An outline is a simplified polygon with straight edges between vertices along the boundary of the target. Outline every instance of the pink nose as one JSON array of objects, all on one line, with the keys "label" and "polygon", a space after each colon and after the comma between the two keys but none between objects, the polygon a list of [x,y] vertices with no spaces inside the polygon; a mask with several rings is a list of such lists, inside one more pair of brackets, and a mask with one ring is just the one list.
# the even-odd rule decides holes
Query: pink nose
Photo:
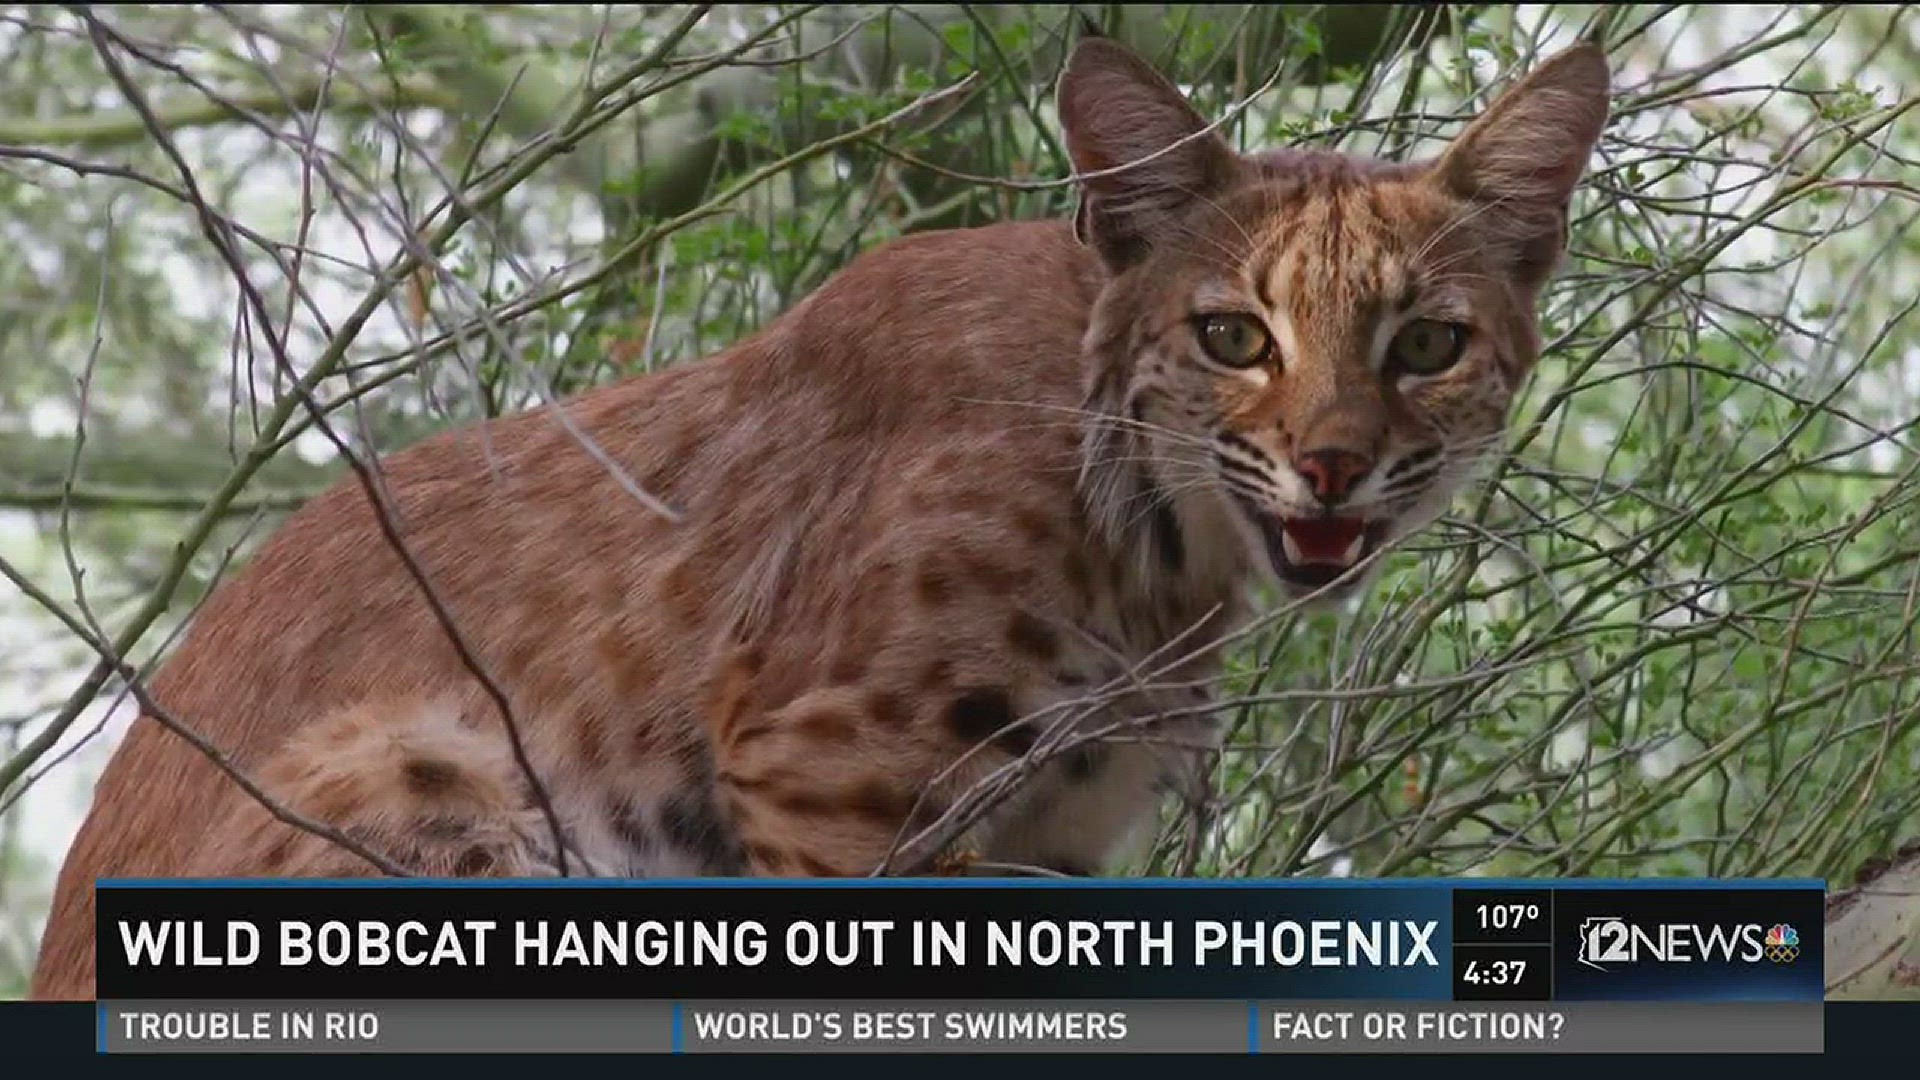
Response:
[{"label": "pink nose", "polygon": [[1346,498],[1354,487],[1366,477],[1373,465],[1370,459],[1358,453],[1335,449],[1322,449],[1295,455],[1293,461],[1294,468],[1309,482],[1316,498],[1330,504]]}]

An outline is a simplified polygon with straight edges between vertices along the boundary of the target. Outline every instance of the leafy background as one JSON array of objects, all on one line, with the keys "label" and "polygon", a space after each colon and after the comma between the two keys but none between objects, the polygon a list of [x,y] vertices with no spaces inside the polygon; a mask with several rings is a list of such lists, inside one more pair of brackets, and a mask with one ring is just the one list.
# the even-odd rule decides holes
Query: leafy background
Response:
[{"label": "leafy background", "polygon": [[1920,831],[1920,701],[1913,636],[1920,586],[1913,430],[1920,394],[1918,97],[1920,19],[1895,6],[741,5],[0,7],[0,920],[0,996],[23,990],[51,882],[102,764],[133,713],[128,683],[165,652],[202,598],[288,511],[362,459],[442,428],[705,354],[764,323],[861,250],[907,232],[1063,214],[1071,204],[1050,89],[1081,15],[1156,59],[1240,146],[1316,145],[1391,157],[1428,155],[1506,79],[1577,36],[1601,36],[1615,59],[1615,115],[1576,207],[1571,260],[1544,303],[1550,350],[1517,409],[1509,454],[1439,528],[1398,553],[1375,593],[1344,613],[1280,613],[1239,645],[1226,686],[1235,726],[1206,801],[1168,806],[1162,838],[1136,874],[1853,875]]}]

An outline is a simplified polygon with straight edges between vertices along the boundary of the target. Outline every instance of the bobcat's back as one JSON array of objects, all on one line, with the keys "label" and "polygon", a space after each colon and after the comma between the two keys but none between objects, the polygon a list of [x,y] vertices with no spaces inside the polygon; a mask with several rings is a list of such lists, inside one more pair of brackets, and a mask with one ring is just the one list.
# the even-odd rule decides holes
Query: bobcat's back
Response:
[{"label": "bobcat's back", "polygon": [[[565,403],[574,427],[683,518],[677,525],[648,509],[546,409],[444,434],[380,462],[397,530],[482,668],[504,689],[541,782],[566,819],[576,872],[720,872],[781,866],[776,844],[750,849],[715,792],[716,685],[744,647],[764,701],[801,693],[817,667],[858,683],[865,644],[833,640],[830,618],[850,604],[888,605],[864,572],[894,529],[965,552],[967,516],[907,509],[955,475],[1006,505],[1032,507],[1027,542],[1064,544],[1071,514],[1078,351],[1100,272],[1060,224],[1012,224],[909,238],[865,255],[765,331],[709,358],[583,394]],[[292,516],[244,569],[218,589],[150,688],[156,701],[296,808],[370,842],[415,836],[414,866],[426,873],[531,872],[524,851],[552,861],[551,836],[510,755],[500,716],[383,533],[359,483],[350,476]],[[96,877],[368,872],[362,859],[274,820],[188,744],[142,717],[110,763],[60,879],[34,989],[36,996],[84,996],[91,988],[92,884]],[[1022,563],[987,527],[981,574]],[[451,799],[483,823],[418,829]],[[535,841],[518,848],[490,842],[515,832]]]}]

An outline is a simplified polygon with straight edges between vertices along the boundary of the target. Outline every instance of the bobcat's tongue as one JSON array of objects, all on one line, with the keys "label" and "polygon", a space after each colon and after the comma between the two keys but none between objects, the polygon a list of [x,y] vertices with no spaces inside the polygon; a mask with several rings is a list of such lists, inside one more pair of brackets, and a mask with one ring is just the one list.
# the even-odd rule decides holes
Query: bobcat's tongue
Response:
[{"label": "bobcat's tongue", "polygon": [[1365,521],[1354,518],[1329,518],[1307,519],[1288,519],[1282,523],[1283,550],[1288,560],[1297,565],[1326,564],[1341,567],[1350,566],[1358,559],[1365,547]]}]

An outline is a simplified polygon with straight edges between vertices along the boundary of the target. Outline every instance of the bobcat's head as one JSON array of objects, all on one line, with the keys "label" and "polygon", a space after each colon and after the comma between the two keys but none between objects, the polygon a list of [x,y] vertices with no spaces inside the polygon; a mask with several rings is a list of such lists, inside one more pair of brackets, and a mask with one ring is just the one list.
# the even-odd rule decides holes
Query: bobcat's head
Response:
[{"label": "bobcat's head", "polygon": [[1058,98],[1066,145],[1083,185],[1075,227],[1112,273],[1088,332],[1086,487],[1090,505],[1115,529],[1134,519],[1143,484],[1186,512],[1183,527],[1238,532],[1290,593],[1341,593],[1358,584],[1381,545],[1435,520],[1481,459],[1500,448],[1510,401],[1538,356],[1537,293],[1564,250],[1568,202],[1606,121],[1609,75],[1601,49],[1587,44],[1559,54],[1514,85],[1432,161],[1393,164],[1323,152],[1235,153],[1148,64],[1109,39],[1081,41],[1062,76]]}]

